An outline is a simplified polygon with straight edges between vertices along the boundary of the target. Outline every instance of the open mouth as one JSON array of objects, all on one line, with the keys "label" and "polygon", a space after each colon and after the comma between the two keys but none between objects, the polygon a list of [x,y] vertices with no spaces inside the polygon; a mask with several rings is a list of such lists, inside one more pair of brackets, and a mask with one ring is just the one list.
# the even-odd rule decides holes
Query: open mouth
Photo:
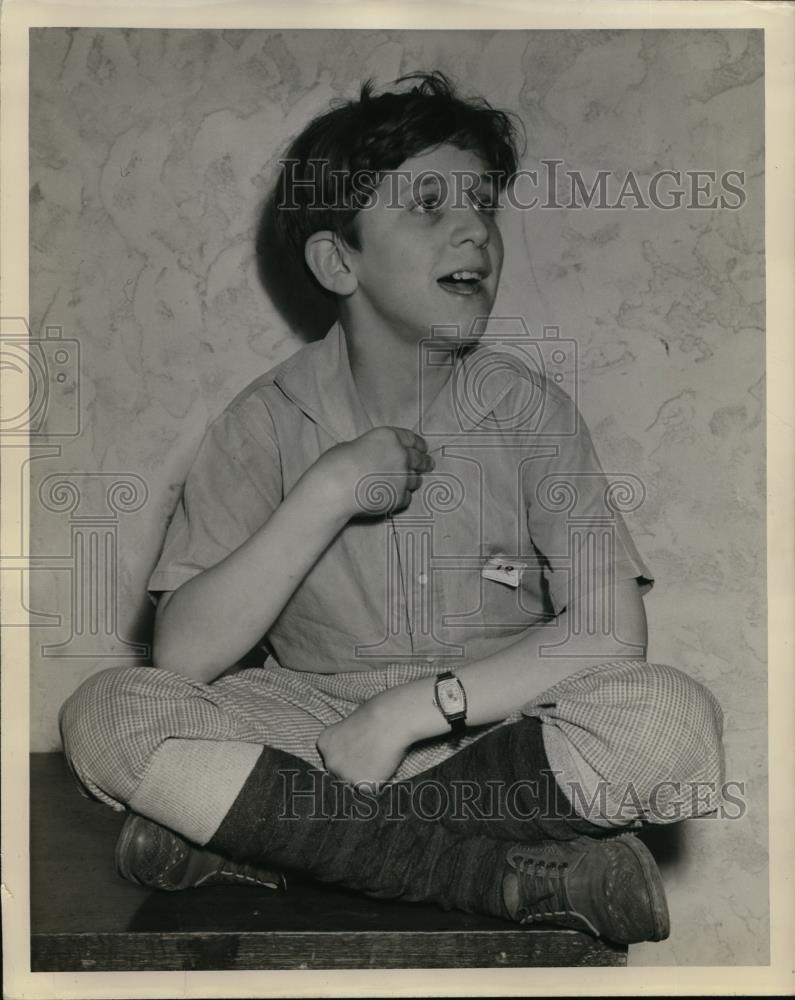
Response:
[{"label": "open mouth", "polygon": [[447,291],[457,294],[470,295],[481,290],[483,280],[486,276],[485,272],[478,270],[457,270],[436,280],[438,284]]}]

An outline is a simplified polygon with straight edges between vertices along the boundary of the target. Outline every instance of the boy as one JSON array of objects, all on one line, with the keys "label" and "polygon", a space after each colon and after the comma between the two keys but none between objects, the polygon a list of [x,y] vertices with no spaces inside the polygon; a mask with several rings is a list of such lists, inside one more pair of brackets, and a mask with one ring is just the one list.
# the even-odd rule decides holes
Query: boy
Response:
[{"label": "boy", "polygon": [[[674,668],[645,663],[646,625],[641,595],[652,580],[615,509],[586,428],[567,396],[522,361],[524,348],[494,350],[488,323],[504,254],[494,204],[517,167],[515,132],[510,118],[482,101],[466,101],[438,73],[404,78],[410,88],[374,97],[372,90],[309,123],[284,159],[276,213],[284,242],[302,256],[313,279],[336,302],[338,320],[326,336],[248,386],[209,429],[188,478],[149,587],[158,600],[154,645],[155,667],[105,671],[89,679],[61,709],[65,751],[82,786],[111,805],[132,810],[116,847],[119,871],[136,882],[172,889],[225,880],[273,883],[272,869],[292,869],[377,896],[434,901],[443,907],[583,929],[623,943],[663,939],[670,932],[663,885],[650,853],[624,826],[667,821],[716,809],[721,769],[721,712],[710,693]],[[224,674],[265,636],[272,656],[263,667]],[[445,801],[429,811],[428,789]]]}]

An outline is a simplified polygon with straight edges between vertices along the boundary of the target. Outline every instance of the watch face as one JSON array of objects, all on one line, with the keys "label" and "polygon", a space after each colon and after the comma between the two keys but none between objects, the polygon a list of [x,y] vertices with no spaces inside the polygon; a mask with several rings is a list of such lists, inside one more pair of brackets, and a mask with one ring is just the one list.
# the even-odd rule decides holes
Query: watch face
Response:
[{"label": "watch face", "polygon": [[460,681],[456,678],[452,678],[440,682],[437,687],[437,695],[440,708],[447,715],[463,711],[465,707],[465,701]]}]

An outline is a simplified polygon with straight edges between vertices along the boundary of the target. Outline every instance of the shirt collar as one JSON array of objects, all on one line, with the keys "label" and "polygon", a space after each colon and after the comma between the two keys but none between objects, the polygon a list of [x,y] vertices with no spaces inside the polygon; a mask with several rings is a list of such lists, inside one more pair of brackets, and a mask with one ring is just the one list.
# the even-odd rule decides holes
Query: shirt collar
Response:
[{"label": "shirt collar", "polygon": [[[323,339],[308,345],[283,364],[273,379],[281,391],[312,420],[339,442],[348,441],[370,430],[372,425],[361,404],[351,371],[345,335],[340,323],[336,322]],[[431,451],[472,431],[486,420],[500,401],[516,382],[516,376],[499,365],[489,364],[489,347],[480,347],[457,359],[451,376],[436,397],[428,402],[413,429],[426,438]]]},{"label": "shirt collar", "polygon": [[338,442],[350,440],[366,432],[372,426],[361,405],[350,368],[346,340],[341,325],[337,321],[323,339],[306,346],[282,365],[274,380],[284,394],[311,419],[326,430]]}]

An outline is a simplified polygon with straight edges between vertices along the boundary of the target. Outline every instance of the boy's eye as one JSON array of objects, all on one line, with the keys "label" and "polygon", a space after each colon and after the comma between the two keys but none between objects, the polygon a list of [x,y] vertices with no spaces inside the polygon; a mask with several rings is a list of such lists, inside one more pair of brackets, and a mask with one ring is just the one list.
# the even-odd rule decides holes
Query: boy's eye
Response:
[{"label": "boy's eye", "polygon": [[494,202],[487,200],[475,199],[474,206],[478,212],[489,215],[493,215],[496,214],[497,206]]},{"label": "boy's eye", "polygon": [[499,207],[498,199],[494,192],[490,191],[484,191],[473,196],[472,203],[476,210],[485,214],[494,215]]},{"label": "boy's eye", "polygon": [[438,179],[433,176],[427,176],[423,179],[419,179],[412,185],[411,196],[411,208],[421,214],[435,213],[441,209],[447,193]]},{"label": "boy's eye", "polygon": [[429,193],[420,196],[416,199],[413,207],[421,213],[429,213],[437,211],[441,208],[441,200],[438,193]]}]

